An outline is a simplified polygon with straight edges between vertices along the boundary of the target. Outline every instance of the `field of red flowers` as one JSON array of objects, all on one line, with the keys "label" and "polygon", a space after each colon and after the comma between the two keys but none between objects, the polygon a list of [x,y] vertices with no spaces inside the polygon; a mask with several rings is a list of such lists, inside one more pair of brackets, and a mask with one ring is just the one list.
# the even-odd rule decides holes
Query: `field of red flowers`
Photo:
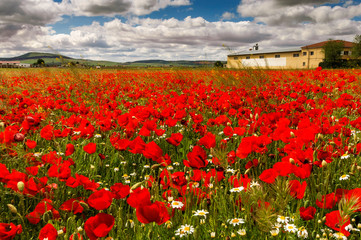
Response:
[{"label": "field of red flowers", "polygon": [[51,70],[0,70],[0,239],[175,239],[179,238],[198,239],[360,239],[361,219],[361,139],[361,70],[260,71],[208,70]]}]

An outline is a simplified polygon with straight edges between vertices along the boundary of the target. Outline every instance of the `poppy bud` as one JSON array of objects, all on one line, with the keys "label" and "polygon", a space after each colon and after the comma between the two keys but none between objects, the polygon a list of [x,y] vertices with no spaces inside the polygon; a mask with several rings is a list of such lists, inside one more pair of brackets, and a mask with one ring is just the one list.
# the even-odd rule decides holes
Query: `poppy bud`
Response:
[{"label": "poppy bud", "polygon": [[52,213],[51,210],[49,210],[43,214],[43,220],[46,224],[49,220],[51,220],[53,216],[52,217]]},{"label": "poppy bud", "polygon": [[131,190],[133,190],[139,187],[143,182],[139,182],[135,184],[131,187]]},{"label": "poppy bud", "polygon": [[14,141],[19,142],[23,141],[25,137],[24,134],[20,133],[16,133],[14,136]]},{"label": "poppy bud", "polygon": [[82,206],[80,207],[83,207],[84,211],[85,211],[89,209],[89,205],[86,203],[82,201],[81,201],[78,203]]},{"label": "poppy bud", "polygon": [[290,158],[289,161],[290,163],[294,164],[295,162],[293,158]]},{"label": "poppy bud", "polygon": [[0,126],[2,129],[5,125],[5,123],[4,122],[0,122]]},{"label": "poppy bud", "polygon": [[17,183],[17,187],[20,192],[22,192],[24,190],[25,186],[24,182],[20,181]]},{"label": "poppy bud", "polygon": [[14,205],[10,204],[7,204],[8,207],[11,213],[12,212],[13,214],[17,214],[17,209]]},{"label": "poppy bud", "polygon": [[322,164],[321,162],[322,167],[326,167],[328,163],[324,160],[322,160]]}]

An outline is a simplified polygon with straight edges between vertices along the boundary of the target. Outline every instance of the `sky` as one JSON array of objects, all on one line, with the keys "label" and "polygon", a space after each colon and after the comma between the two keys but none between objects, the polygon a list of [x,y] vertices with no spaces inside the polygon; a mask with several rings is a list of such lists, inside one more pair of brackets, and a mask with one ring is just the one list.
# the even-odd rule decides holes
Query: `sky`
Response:
[{"label": "sky", "polygon": [[361,0],[220,0],[0,0],[0,57],[13,57],[29,52],[46,52],[60,54],[75,58],[124,62],[151,59],[176,60],[227,60],[227,55],[246,50],[258,43],[261,49],[277,49],[303,46],[331,39],[353,41],[356,34],[361,34]]}]

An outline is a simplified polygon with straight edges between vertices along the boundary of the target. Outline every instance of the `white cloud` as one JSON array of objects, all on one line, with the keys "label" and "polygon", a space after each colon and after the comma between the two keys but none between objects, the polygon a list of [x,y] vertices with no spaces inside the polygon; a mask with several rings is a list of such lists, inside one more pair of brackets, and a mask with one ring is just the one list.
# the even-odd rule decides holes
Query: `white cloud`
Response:
[{"label": "white cloud", "polygon": [[152,12],[160,10],[170,6],[186,6],[191,4],[189,0],[105,0],[70,0],[70,5],[73,10],[73,14],[77,15],[94,16],[101,16],[108,15],[106,16],[125,15],[146,15]]},{"label": "white cloud", "polygon": [[229,20],[235,18],[235,14],[230,12],[224,12],[222,15],[221,20]]}]

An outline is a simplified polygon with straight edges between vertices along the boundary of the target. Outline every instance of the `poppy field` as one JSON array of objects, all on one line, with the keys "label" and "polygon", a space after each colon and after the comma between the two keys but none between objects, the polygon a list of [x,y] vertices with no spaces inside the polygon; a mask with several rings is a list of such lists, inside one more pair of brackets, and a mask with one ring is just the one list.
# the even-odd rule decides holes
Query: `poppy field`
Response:
[{"label": "poppy field", "polygon": [[0,240],[21,239],[92,239],[348,239],[361,239],[361,70],[318,70],[252,70],[172,69],[154,70],[0,69]]}]

